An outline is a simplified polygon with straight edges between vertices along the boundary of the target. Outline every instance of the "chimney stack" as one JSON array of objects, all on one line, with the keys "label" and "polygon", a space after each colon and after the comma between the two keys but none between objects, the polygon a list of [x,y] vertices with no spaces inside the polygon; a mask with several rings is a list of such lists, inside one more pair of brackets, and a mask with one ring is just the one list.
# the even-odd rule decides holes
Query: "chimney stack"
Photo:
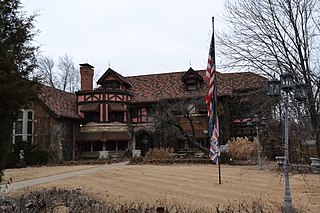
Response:
[{"label": "chimney stack", "polygon": [[94,67],[87,63],[83,63],[85,64],[80,64],[80,68],[81,82],[81,91],[84,91],[93,90],[93,79],[94,71],[93,69]]}]

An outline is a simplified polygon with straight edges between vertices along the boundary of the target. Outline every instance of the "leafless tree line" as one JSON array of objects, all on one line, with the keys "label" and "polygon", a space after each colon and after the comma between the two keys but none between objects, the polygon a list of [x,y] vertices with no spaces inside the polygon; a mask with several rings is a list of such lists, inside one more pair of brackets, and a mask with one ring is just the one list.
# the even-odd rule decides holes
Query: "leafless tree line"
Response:
[{"label": "leafless tree line", "polygon": [[304,82],[307,86],[307,101],[303,104],[299,104],[292,98],[290,99],[291,117],[307,126],[310,131],[310,136],[316,140],[316,147],[318,156],[320,156],[320,68],[320,47],[319,43],[320,31],[320,4],[319,0],[227,0],[225,4],[226,12],[224,17],[225,22],[231,27],[225,31],[218,34],[217,44],[221,53],[226,59],[224,66],[257,72],[264,74],[270,77],[274,76],[278,77],[281,73],[288,72],[294,76],[295,83]]},{"label": "leafless tree line", "polygon": [[75,67],[72,57],[66,54],[63,56],[59,56],[57,64],[55,62],[53,58],[49,56],[42,56],[38,59],[38,63],[37,76],[41,82],[45,84],[54,88],[59,89],[73,93],[79,89],[80,77],[79,71]]}]

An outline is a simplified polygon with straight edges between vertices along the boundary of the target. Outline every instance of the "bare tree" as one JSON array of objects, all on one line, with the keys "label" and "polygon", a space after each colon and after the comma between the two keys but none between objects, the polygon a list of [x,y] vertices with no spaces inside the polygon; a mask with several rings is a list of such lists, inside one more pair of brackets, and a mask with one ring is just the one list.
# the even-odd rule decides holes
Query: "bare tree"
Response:
[{"label": "bare tree", "polygon": [[[195,134],[195,124],[199,118],[194,116],[194,111],[196,106],[198,106],[200,102],[204,102],[203,96],[199,98],[179,100],[174,100],[161,101],[157,106],[157,114],[155,118],[155,125],[156,129],[165,129],[167,128],[171,130],[166,132],[178,133],[186,139],[188,143],[193,145],[204,153],[208,153],[208,148],[204,147],[196,141]],[[181,122],[181,118],[185,118],[187,121],[192,134],[183,127]],[[207,117],[205,113],[202,117],[203,117],[206,122]]]},{"label": "bare tree", "polygon": [[[226,9],[225,20],[230,26],[229,31],[223,32],[218,35],[217,43],[221,47],[220,49],[229,62],[224,65],[244,69],[248,69],[262,73],[271,76],[280,74],[286,72],[293,74],[296,83],[303,81],[307,86],[307,101],[305,105],[302,117],[306,119],[312,131],[313,136],[316,140],[317,155],[320,157],[320,118],[319,114],[320,106],[320,79],[319,59],[320,49],[319,43],[320,29],[320,11],[319,0],[227,0],[225,6]],[[292,103],[293,107],[299,105]]]},{"label": "bare tree", "polygon": [[80,76],[79,72],[75,67],[72,57],[66,54],[64,56],[60,56],[56,67],[53,59],[49,56],[41,56],[38,60],[38,70],[37,75],[39,76],[40,82],[52,87],[73,93],[79,89]]},{"label": "bare tree", "polygon": [[75,92],[78,88],[79,86],[79,82],[80,78],[79,75],[79,71],[75,68],[73,60],[74,59],[66,54],[64,56],[60,56],[59,58],[58,65],[60,77],[60,81],[59,79],[60,86],[59,86],[62,90],[71,92],[71,93]]},{"label": "bare tree", "polygon": [[54,69],[54,65],[55,65],[54,61],[51,57],[47,56],[41,56],[38,60],[38,72],[39,78],[41,82],[54,88],[56,88],[57,82],[57,78]]}]

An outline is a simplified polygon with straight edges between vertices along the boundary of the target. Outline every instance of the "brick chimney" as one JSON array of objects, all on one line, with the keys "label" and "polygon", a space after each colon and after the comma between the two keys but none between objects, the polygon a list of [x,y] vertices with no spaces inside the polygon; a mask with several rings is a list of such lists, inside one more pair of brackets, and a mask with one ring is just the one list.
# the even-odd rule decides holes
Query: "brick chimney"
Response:
[{"label": "brick chimney", "polygon": [[93,90],[93,79],[94,71],[93,69],[94,67],[87,63],[83,63],[85,64],[80,64],[80,68],[81,82],[81,91],[89,90]]}]

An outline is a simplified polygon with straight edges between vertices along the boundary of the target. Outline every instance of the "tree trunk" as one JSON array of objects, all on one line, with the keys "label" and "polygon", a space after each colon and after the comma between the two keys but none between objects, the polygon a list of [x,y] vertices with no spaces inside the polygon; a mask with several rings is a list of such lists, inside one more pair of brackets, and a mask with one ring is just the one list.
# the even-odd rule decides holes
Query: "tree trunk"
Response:
[{"label": "tree trunk", "polygon": [[181,126],[177,124],[173,124],[180,132],[182,135],[186,137],[187,141],[193,144],[193,145],[204,153],[208,153],[209,152],[208,148],[204,147],[197,142],[191,137],[189,136],[187,132],[185,132]]},{"label": "tree trunk", "polygon": [[320,158],[320,131],[318,130],[317,129],[316,138],[316,145],[317,157]]}]

